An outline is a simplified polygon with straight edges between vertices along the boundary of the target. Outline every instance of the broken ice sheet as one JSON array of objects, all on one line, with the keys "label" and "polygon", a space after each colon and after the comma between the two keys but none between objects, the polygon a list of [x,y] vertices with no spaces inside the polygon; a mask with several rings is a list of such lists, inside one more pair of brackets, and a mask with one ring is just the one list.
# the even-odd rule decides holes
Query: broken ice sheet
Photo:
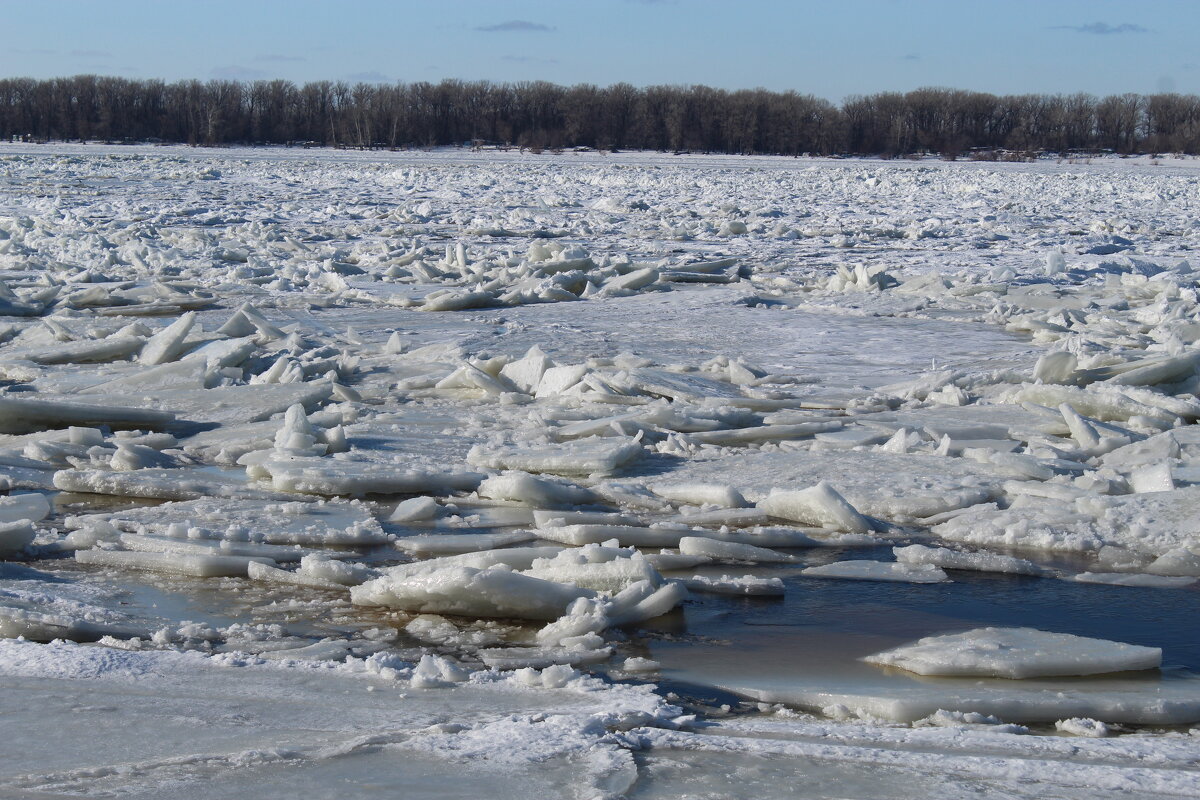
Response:
[{"label": "broken ice sheet", "polygon": [[302,502],[298,501],[268,502],[258,500],[202,498],[184,502],[173,502],[122,511],[74,516],[66,520],[68,527],[85,530],[97,522],[111,524],[122,530],[168,537],[181,536],[191,539],[315,546],[372,545],[386,542],[387,536],[367,506],[353,501]]},{"label": "broken ice sheet", "polygon": [[[47,685],[14,696],[15,711],[34,735],[11,737],[9,763],[28,791],[149,792],[170,782],[269,791],[278,768],[307,777],[317,790],[367,774],[440,791],[449,768],[476,794],[834,793],[848,784],[803,784],[770,773],[786,768],[878,786],[879,763],[904,772],[907,794],[961,796],[1004,782],[1007,791],[1048,796],[1184,785],[1163,761],[1193,763],[1178,736],[1117,737],[1082,757],[1045,738],[976,733],[980,718],[1112,723],[1185,721],[1194,713],[1193,652],[1174,630],[1193,597],[1196,552],[1186,517],[1196,446],[1194,232],[1187,165],[917,165],[575,152],[564,160],[540,155],[452,151],[365,154],[6,144],[2,183],[19,201],[0,214],[0,257],[10,292],[0,352],[6,398],[57,404],[0,441],[0,472],[15,486],[50,490],[49,480],[109,494],[66,499],[102,514],[77,544],[162,548],[180,555],[278,558],[279,567],[247,561],[248,578],[191,579],[38,561],[55,579],[165,586],[158,598],[203,598],[244,621],[277,620],[309,631],[262,629],[253,643],[229,630],[200,667],[120,637],[94,649],[120,677],[87,680],[87,698],[55,683],[58,719],[43,720]],[[756,650],[755,625],[741,624],[767,605],[775,623],[798,598],[807,615],[836,612],[837,631],[874,619],[904,641],[946,631],[945,609],[1019,608],[1039,619],[958,619],[959,628],[1103,619],[1116,639],[1135,629],[1125,607],[1154,607],[1135,640],[1166,652],[1167,667],[1155,678],[1024,678],[1020,690],[978,678],[921,678],[857,660],[905,641],[842,648],[804,626],[803,646],[785,652]],[[685,579],[697,590],[679,607],[678,583],[604,607],[599,597],[578,597],[547,624],[491,623],[460,617],[461,636],[419,636],[429,619],[386,606],[350,606],[346,587],[386,578],[403,594],[448,569],[517,573],[568,591],[617,593],[651,580],[655,569]],[[611,669],[677,644],[653,679],[735,689],[828,717],[800,718],[793,711],[732,716],[703,736],[650,730],[662,717],[618,701],[615,686],[569,701],[581,673]],[[915,541],[895,562],[851,562],[876,574],[976,567],[927,586],[800,576],[787,557],[820,564],[862,555],[889,559],[888,546]],[[266,708],[270,725],[248,727],[203,698],[237,695],[256,710],[254,692],[316,707],[301,730]],[[538,530],[572,543],[640,544],[643,563],[586,560],[581,548],[523,546]],[[118,439],[99,428],[139,428],[168,463],[87,451]],[[325,520],[309,493],[396,492],[345,517]],[[58,516],[20,526],[14,558],[37,558],[63,527]],[[212,506],[181,511],[171,502],[125,525],[103,506],[128,495]],[[81,714],[107,736],[46,749],[46,729]],[[292,543],[356,551],[367,562],[292,566]],[[727,638],[738,667],[700,676],[677,671],[703,663],[709,639]],[[526,743],[508,777],[477,778],[497,744]],[[828,513],[836,503],[793,499],[758,505],[827,482],[854,513]],[[277,447],[283,412],[299,401],[313,430]],[[1061,592],[1087,593],[1104,613],[1060,609]],[[67,670],[79,651],[48,648],[39,668]],[[509,677],[462,667],[482,646]],[[865,719],[937,720],[959,727],[899,729]],[[896,609],[916,597],[940,603],[915,622]],[[376,669],[367,701],[344,671]],[[1005,576],[1053,565],[1069,582]],[[99,441],[63,438],[69,424],[95,426]],[[371,738],[404,715],[403,743]],[[445,604],[462,603],[469,582],[446,582]],[[211,723],[181,739],[171,717]],[[28,650],[6,650],[0,666],[29,663]],[[1009,545],[1048,545],[1056,552],[994,552]],[[620,624],[675,610],[642,630]],[[714,561],[762,562],[751,568],[704,567]],[[640,435],[639,453],[606,458]],[[1127,255],[1095,255],[1120,237]],[[1035,770],[1037,789],[1008,779]],[[778,657],[786,676],[759,676]],[[282,747],[281,768],[260,755]],[[235,753],[214,763],[195,753]]]}]

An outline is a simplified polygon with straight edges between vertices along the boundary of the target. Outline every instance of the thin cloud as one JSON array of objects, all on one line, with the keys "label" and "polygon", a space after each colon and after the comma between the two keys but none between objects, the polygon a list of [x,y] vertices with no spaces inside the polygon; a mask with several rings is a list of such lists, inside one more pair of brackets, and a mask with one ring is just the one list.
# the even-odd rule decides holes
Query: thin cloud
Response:
[{"label": "thin cloud", "polygon": [[503,55],[500,60],[517,63],[546,64],[559,64],[558,59],[548,58],[541,58],[532,56],[520,55]]},{"label": "thin cloud", "polygon": [[909,53],[901,57],[901,60],[908,61],[917,61],[921,60],[921,55],[913,53]]},{"label": "thin cloud", "polygon": [[113,54],[107,51],[86,49],[78,49],[70,51],[70,56],[89,58],[111,58]]},{"label": "thin cloud", "polygon": [[1078,33],[1096,35],[1111,35],[1133,33],[1150,33],[1149,29],[1133,23],[1123,23],[1116,25],[1112,25],[1102,22],[1095,22],[1076,26],[1068,25],[1053,26],[1052,29],[1073,31]]},{"label": "thin cloud", "polygon": [[346,80],[358,83],[390,83],[392,78],[378,71],[366,71],[364,72],[353,73],[345,76]]},{"label": "thin cloud", "polygon": [[253,60],[257,62],[270,62],[274,63],[289,62],[302,62],[307,60],[303,56],[279,54],[261,54],[255,56]]},{"label": "thin cloud", "polygon": [[484,26],[475,27],[475,30],[483,32],[550,32],[555,29],[544,24],[523,20],[510,20],[505,22]]},{"label": "thin cloud", "polygon": [[236,65],[227,65],[214,68],[211,72],[211,76],[218,79],[237,80],[250,80],[264,78],[268,75],[262,70]]}]

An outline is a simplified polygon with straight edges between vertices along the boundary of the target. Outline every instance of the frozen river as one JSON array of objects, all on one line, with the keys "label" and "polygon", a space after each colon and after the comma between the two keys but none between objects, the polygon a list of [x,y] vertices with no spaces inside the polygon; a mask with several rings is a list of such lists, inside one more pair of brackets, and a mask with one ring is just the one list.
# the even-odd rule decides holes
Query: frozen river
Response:
[{"label": "frozen river", "polygon": [[1200,358],[1199,174],[1193,161],[996,164],[579,153],[405,152],[1,145],[0,170],[0,711],[6,721],[0,781],[13,796],[366,797],[912,798],[1200,796],[1200,590]]}]

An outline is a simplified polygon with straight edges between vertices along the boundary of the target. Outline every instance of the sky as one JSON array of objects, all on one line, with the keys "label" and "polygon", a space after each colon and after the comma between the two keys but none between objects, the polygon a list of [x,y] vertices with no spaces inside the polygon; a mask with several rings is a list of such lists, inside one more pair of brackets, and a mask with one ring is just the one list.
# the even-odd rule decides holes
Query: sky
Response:
[{"label": "sky", "polygon": [[287,0],[0,0],[0,77],[52,77],[91,73],[143,79],[259,79],[433,82],[446,78],[506,82],[545,80],[562,84],[700,84],[729,89],[761,87],[776,91],[793,90],[838,102],[850,95],[938,86],[1001,93],[1200,93],[1200,0],[720,0]]}]

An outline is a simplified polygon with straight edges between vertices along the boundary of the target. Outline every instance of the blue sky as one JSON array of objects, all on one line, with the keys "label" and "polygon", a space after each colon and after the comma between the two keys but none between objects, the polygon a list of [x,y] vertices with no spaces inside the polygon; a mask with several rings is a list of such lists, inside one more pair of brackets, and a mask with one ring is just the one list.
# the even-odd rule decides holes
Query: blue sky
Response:
[{"label": "blue sky", "polygon": [[823,0],[542,0],[344,0],[0,0],[0,76],[50,77],[91,72],[137,78],[283,78],[293,80],[435,81],[445,78],[500,81],[547,80],[558,83],[706,84],[726,88],[792,89],[838,101],[851,94],[939,85],[1000,93],[1085,91],[1096,94],[1171,91],[1200,94],[1200,0]]}]

